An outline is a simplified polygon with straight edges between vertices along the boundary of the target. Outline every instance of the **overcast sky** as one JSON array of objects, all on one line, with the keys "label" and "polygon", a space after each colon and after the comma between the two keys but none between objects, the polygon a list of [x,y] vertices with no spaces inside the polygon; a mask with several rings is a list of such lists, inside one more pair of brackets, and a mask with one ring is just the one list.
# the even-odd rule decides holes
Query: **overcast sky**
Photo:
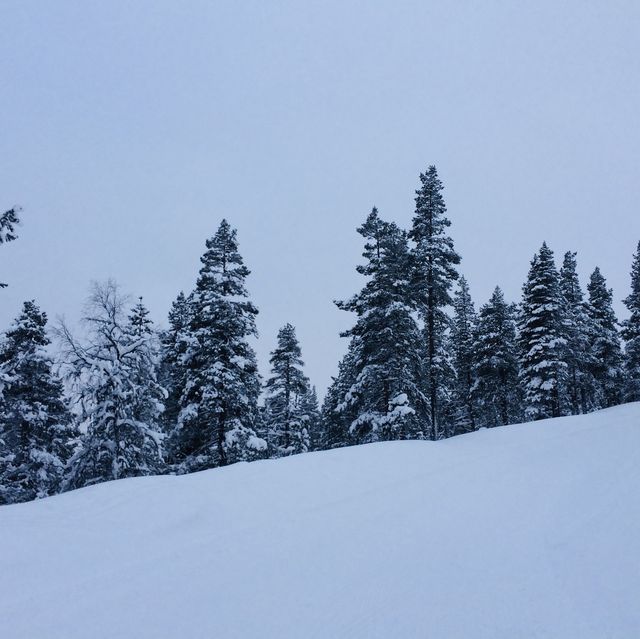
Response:
[{"label": "overcast sky", "polygon": [[559,258],[566,249],[577,250],[582,280],[598,264],[615,291],[617,311],[628,290],[631,259],[640,234],[640,2],[534,2],[270,1],[0,0],[0,209],[19,203],[24,210],[20,241],[0,248],[0,280],[10,281],[10,288],[0,292],[0,327],[6,327],[25,299],[36,298],[51,317],[78,318],[90,280],[114,277],[131,295],[143,295],[156,321],[162,323],[177,291],[193,288],[205,242],[225,216],[238,229],[241,251],[252,273],[247,285],[260,310],[258,351],[263,371],[278,328],[287,321],[296,324],[310,378],[323,392],[346,346],[337,334],[353,321],[331,301],[354,293],[363,283],[355,271],[362,245],[355,230],[375,203],[383,216],[409,226],[419,173],[435,163],[444,183],[452,234],[476,303],[484,303],[497,283],[516,301],[532,255],[545,239]]}]

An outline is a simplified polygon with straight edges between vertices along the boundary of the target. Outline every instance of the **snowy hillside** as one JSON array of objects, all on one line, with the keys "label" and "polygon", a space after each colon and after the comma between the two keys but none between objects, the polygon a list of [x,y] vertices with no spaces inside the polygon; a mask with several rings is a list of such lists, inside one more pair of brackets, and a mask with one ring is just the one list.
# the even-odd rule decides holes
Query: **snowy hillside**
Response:
[{"label": "snowy hillside", "polygon": [[193,639],[490,638],[631,639],[640,635],[640,403],[592,414],[484,431],[436,443],[404,442],[371,445],[225,468],[182,477],[141,478],[105,484],[33,503],[0,508],[0,637],[8,639]]}]

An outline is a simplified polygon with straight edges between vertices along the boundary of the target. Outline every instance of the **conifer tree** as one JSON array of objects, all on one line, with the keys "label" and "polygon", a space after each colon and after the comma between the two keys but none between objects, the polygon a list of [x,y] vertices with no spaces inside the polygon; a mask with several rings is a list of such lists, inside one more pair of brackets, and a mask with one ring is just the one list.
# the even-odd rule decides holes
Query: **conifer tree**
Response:
[{"label": "conifer tree", "polygon": [[52,371],[52,361],[46,350],[50,343],[46,333],[47,317],[32,300],[24,303],[22,312],[5,335],[0,345],[0,503],[16,503],[44,497],[58,492],[65,466],[71,454],[75,432],[71,425],[71,417],[64,404],[62,384]]},{"label": "conifer tree", "polygon": [[149,312],[143,302],[143,297],[139,297],[137,302],[133,307],[129,315],[129,331],[135,338],[146,337],[153,335],[153,322],[149,316]]},{"label": "conifer tree", "polygon": [[132,375],[133,382],[138,390],[136,394],[132,408],[134,417],[138,422],[150,425],[157,431],[160,427],[161,417],[163,413],[167,392],[158,379],[160,352],[159,338],[148,312],[141,296],[138,301],[131,310],[126,329],[132,343],[138,341],[144,345],[132,352],[132,364],[135,370]]},{"label": "conifer tree", "polygon": [[566,390],[567,363],[563,360],[566,347],[564,305],[560,288],[559,275],[555,265],[552,251],[544,244],[532,260],[527,281],[524,286],[520,322],[519,341],[521,352],[521,377],[523,386],[526,418],[534,420],[560,416],[565,413],[567,403]]},{"label": "conifer tree", "polygon": [[194,292],[189,297],[189,324],[186,334],[186,349],[182,360],[185,368],[184,385],[177,425],[171,437],[173,450],[182,471],[200,470],[249,459],[266,448],[266,442],[257,437],[254,429],[258,413],[257,401],[260,387],[255,354],[248,342],[249,338],[256,335],[255,317],[258,311],[249,298],[244,284],[249,272],[238,250],[237,234],[224,219],[214,236],[206,242],[206,251],[201,259],[202,265]]},{"label": "conifer tree", "polygon": [[358,318],[354,327],[342,335],[356,338],[357,352],[354,362],[356,375],[354,382],[342,399],[339,409],[351,408],[356,414],[350,426],[351,435],[359,442],[421,437],[427,415],[425,398],[422,391],[422,367],[419,350],[421,339],[419,329],[414,319],[409,293],[410,265],[406,234],[394,224],[382,221],[374,208],[358,231],[366,239],[363,255],[367,263],[357,268],[358,272],[367,277],[367,282],[360,292],[347,301],[337,302],[338,308],[356,313]]},{"label": "conifer tree", "polygon": [[454,313],[451,335],[451,341],[453,352],[453,359],[456,377],[454,395],[456,407],[456,415],[455,434],[473,431],[477,426],[477,418],[473,392],[475,384],[475,374],[473,362],[474,342],[477,320],[475,308],[469,290],[468,283],[462,275],[459,280],[459,288],[455,294],[453,303]]},{"label": "conifer tree", "polygon": [[[168,315],[169,328],[161,333],[161,356],[159,378],[160,382],[167,392],[167,397],[165,403],[165,410],[162,416],[162,425],[165,433],[170,433],[176,427],[184,385],[185,370],[183,360],[187,345],[186,340],[190,320],[189,315],[189,304],[182,290],[173,303]],[[171,457],[171,449],[166,452]]]},{"label": "conifer tree", "polygon": [[309,381],[303,371],[304,364],[301,358],[301,349],[296,336],[295,329],[291,324],[287,324],[278,331],[276,349],[270,354],[271,374],[265,385],[267,397],[265,403],[266,407],[268,440],[269,445],[273,447],[276,456],[284,456],[308,451],[310,446],[309,424],[303,411],[303,398],[309,390]]},{"label": "conifer tree", "polygon": [[158,424],[162,392],[155,380],[153,338],[144,310],[140,308],[127,321],[125,300],[113,280],[103,284],[94,284],[83,320],[87,335],[82,341],[75,338],[63,322],[59,328],[66,374],[76,400],[79,424],[84,432],[78,449],[70,461],[64,488],[77,488],[109,480],[161,473],[164,469],[162,450],[162,438]]},{"label": "conifer tree", "polygon": [[567,363],[567,389],[572,414],[586,413],[590,410],[593,392],[593,382],[591,371],[593,363],[590,348],[591,322],[577,272],[576,252],[565,252],[562,268],[560,270],[560,287],[565,305],[564,316],[566,346],[563,360]]},{"label": "conifer tree", "polygon": [[640,401],[640,241],[633,260],[631,274],[631,293],[625,298],[624,303],[630,313],[630,317],[623,323],[623,336],[625,340],[625,352],[626,356],[625,365],[626,382],[624,392],[624,400],[629,402]]},{"label": "conifer tree", "polygon": [[595,403],[597,408],[610,407],[621,403],[624,377],[623,358],[618,323],[612,305],[613,297],[611,289],[606,288],[606,280],[597,266],[590,278],[588,286],[590,316],[594,326],[591,350],[593,366],[592,371],[596,387],[596,396]]},{"label": "conifer tree", "polygon": [[451,323],[445,309],[452,304],[450,289],[458,277],[456,267],[460,262],[460,257],[454,249],[453,241],[446,233],[451,223],[446,216],[446,206],[442,195],[443,185],[438,176],[435,166],[430,166],[426,173],[420,175],[421,187],[416,193],[416,206],[412,229],[408,236],[414,241],[413,258],[414,268],[412,294],[424,322],[426,377],[426,394],[429,398],[431,439],[437,439],[448,426],[446,405],[450,398],[450,384],[454,377],[446,342],[446,335]]},{"label": "conifer tree", "polygon": [[322,434],[321,429],[321,419],[319,405],[316,388],[315,386],[309,386],[303,395],[300,402],[300,407],[307,430],[309,434],[309,450],[313,451],[320,450]]},{"label": "conifer tree", "polygon": [[473,349],[473,361],[475,381],[472,393],[477,406],[479,426],[490,427],[510,424],[518,421],[522,418],[521,403],[518,381],[519,371],[516,338],[515,307],[505,302],[501,288],[496,287],[489,301],[480,308]]},{"label": "conifer tree", "polygon": [[356,382],[357,374],[356,364],[359,348],[358,339],[351,338],[345,355],[339,363],[337,376],[333,377],[322,404],[320,423],[321,435],[319,441],[319,449],[326,450],[348,446],[354,442],[350,432],[350,427],[356,418],[356,410],[353,404],[343,402],[348,392]]},{"label": "conifer tree", "polygon": [[[346,446],[348,426],[342,427],[346,421],[337,409],[340,403],[338,384],[338,377],[332,377],[321,407],[320,418],[320,438],[317,444],[316,450],[328,450],[335,448]],[[345,433],[344,437],[340,436]]]},{"label": "conifer tree", "polygon": [[[13,241],[17,239],[16,230],[16,226],[20,224],[20,220],[18,215],[20,208],[14,207],[0,215],[0,245]],[[7,284],[0,282],[0,289],[5,288]]]}]

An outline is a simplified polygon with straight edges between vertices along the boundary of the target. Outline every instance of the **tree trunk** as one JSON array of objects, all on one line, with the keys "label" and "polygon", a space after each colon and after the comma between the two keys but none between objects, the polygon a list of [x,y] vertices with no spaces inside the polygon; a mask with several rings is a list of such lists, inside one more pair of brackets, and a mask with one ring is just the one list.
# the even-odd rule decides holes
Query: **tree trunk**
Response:
[{"label": "tree trunk", "polygon": [[226,418],[225,411],[220,412],[218,417],[217,440],[217,447],[219,459],[219,466],[226,466],[228,462],[224,446],[225,430],[225,426]]},{"label": "tree trunk", "polygon": [[432,431],[432,438],[435,442],[438,438],[437,409],[437,395],[436,376],[434,368],[435,350],[434,321],[434,315],[432,307],[432,296],[430,293],[429,301],[428,324],[428,351],[429,373],[430,395]]}]

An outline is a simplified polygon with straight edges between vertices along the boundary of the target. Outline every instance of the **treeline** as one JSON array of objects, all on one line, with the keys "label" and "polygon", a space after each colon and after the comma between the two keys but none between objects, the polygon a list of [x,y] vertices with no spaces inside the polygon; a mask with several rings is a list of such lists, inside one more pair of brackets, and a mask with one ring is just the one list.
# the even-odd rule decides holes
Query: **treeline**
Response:
[{"label": "treeline", "polygon": [[[421,177],[410,231],[382,219],[375,207],[358,230],[364,241],[363,263],[357,267],[365,284],[352,298],[335,303],[356,317],[353,327],[344,333],[349,346],[319,410],[316,392],[306,375],[294,327],[287,323],[278,333],[268,379],[261,380],[251,339],[256,336],[256,310],[244,285],[249,273],[239,252],[236,232],[225,220],[208,242],[194,290],[178,295],[170,310],[167,330],[156,330],[142,301],[130,304],[114,282],[94,286],[85,308],[81,338],[60,322],[51,333],[60,347],[54,360],[50,352],[46,315],[30,300],[0,342],[0,504],[24,501],[112,479],[163,473],[187,473],[228,464],[377,441],[404,439],[440,439],[486,427],[586,412],[640,399],[640,242],[631,269],[631,292],[624,301],[631,315],[620,327],[613,310],[612,293],[598,267],[592,273],[584,293],[577,275],[576,253],[566,252],[559,270],[546,243],[533,258],[519,305],[506,301],[500,288],[476,311],[465,277],[459,274],[460,257],[449,234],[442,184],[432,166]],[[0,242],[15,239],[16,211],[0,216]]]},{"label": "treeline", "polygon": [[460,258],[448,233],[449,223],[437,171],[432,165],[420,178],[412,226],[409,233],[381,219],[375,207],[358,231],[365,238],[364,262],[357,270],[368,279],[359,294],[337,306],[358,315],[354,327],[344,334],[350,339],[348,351],[326,396],[322,412],[323,448],[390,439],[438,439],[482,428],[593,411],[628,401],[640,401],[640,243],[632,265],[632,292],[624,301],[631,314],[620,331],[612,304],[612,293],[598,267],[590,276],[586,299],[577,276],[576,253],[567,252],[558,271],[552,252],[545,242],[532,260],[519,305],[507,302],[499,286],[477,312],[466,280],[459,272]]}]

